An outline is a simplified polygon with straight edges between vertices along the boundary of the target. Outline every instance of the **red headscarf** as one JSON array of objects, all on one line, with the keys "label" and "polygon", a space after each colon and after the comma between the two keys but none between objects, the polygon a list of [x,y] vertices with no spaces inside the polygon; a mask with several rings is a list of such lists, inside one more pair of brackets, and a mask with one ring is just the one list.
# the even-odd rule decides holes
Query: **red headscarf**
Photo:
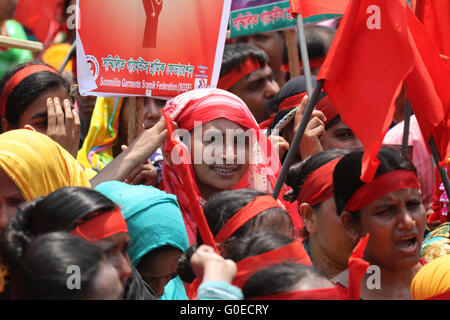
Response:
[{"label": "red headscarf", "polygon": [[[264,133],[260,129],[255,119],[243,101],[232,93],[219,89],[208,88],[190,91],[180,95],[167,102],[163,114],[177,123],[180,129],[191,130],[195,127],[194,121],[198,121],[203,124],[213,120],[223,118],[236,123],[247,129],[250,129],[253,137],[249,167],[245,177],[232,189],[240,189],[245,188],[259,190],[270,194],[275,184],[281,168],[280,160],[277,153]],[[164,144],[164,156],[173,155],[173,150],[177,150],[180,158],[176,165],[171,159],[165,159],[162,171],[164,191],[176,195],[182,211],[190,244],[196,243],[196,236],[197,222],[195,217],[199,200],[204,203],[197,186],[190,153],[177,134],[172,134],[169,129],[169,137]],[[289,203],[283,202],[288,210],[295,226],[300,226],[299,216],[296,209]],[[188,176],[194,177],[193,182],[185,178]],[[284,188],[280,194],[282,195],[288,190]],[[207,233],[211,231],[202,230]],[[208,243],[203,239],[206,244],[213,245]]]}]

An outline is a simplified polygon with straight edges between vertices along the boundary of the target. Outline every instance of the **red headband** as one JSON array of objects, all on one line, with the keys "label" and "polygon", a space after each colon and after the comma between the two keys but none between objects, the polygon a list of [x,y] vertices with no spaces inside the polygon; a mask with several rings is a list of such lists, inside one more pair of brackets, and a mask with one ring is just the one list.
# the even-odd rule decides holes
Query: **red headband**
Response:
[{"label": "red headband", "polygon": [[395,191],[413,188],[414,189],[420,189],[417,176],[412,170],[395,170],[377,177],[370,182],[365,184],[356,191],[352,196],[343,210],[350,212],[358,211],[384,195]]},{"label": "red headband", "polygon": [[440,294],[435,295],[425,299],[423,300],[450,300],[450,291],[447,291]]},{"label": "red headband", "polygon": [[301,92],[297,94],[289,97],[283,100],[280,104],[278,108],[278,112],[296,107],[300,105],[302,101],[304,96],[307,95],[307,92]]},{"label": "red headband", "polygon": [[280,208],[285,209],[282,204],[275,199],[270,195],[262,195],[264,196],[259,196],[254,199],[240,210],[232,217],[231,217],[214,238],[217,243],[223,243],[228,239],[242,226],[250,220],[262,212],[271,208],[275,208],[276,207]]},{"label": "red headband", "polygon": [[47,71],[58,74],[56,70],[48,66],[39,64],[37,65],[30,65],[25,67],[19,71],[14,74],[6,83],[3,89],[0,99],[0,118],[4,118],[6,114],[6,105],[8,100],[11,93],[16,87],[21,82],[26,78],[31,75],[38,72]]},{"label": "red headband", "polygon": [[306,179],[297,198],[299,204],[303,203],[307,203],[312,206],[320,203],[330,198],[334,197],[333,178],[333,172],[337,163],[343,158],[341,157],[329,162],[319,168],[310,174]]},{"label": "red headband", "polygon": [[[326,56],[322,56],[324,57],[320,57],[314,58],[309,60],[310,68],[311,69],[313,69],[320,68],[323,64],[325,60]],[[284,64],[283,66],[282,64],[281,70],[285,72],[289,72],[289,64]],[[303,64],[301,60],[299,62],[299,66],[303,68]]]},{"label": "red headband", "polygon": [[128,230],[126,222],[119,208],[117,208],[111,211],[99,214],[83,223],[75,228],[71,233],[79,236],[85,239],[90,242],[95,242],[104,239],[108,237],[119,233],[124,232],[128,233]]},{"label": "red headband", "polygon": [[242,288],[245,283],[253,274],[259,270],[264,269],[279,263],[288,262],[292,262],[312,266],[311,260],[310,259],[303,247],[302,240],[299,239],[289,245],[255,256],[249,257],[237,262],[237,267],[238,271],[232,285]]},{"label": "red headband", "polygon": [[266,64],[262,65],[256,60],[250,57],[241,65],[239,72],[235,69],[231,71],[219,79],[218,83],[217,88],[225,90],[229,90],[230,88],[244,77],[250,73],[254,71],[262,68],[266,66]]},{"label": "red headband", "polygon": [[339,114],[337,110],[331,102],[328,97],[329,96],[324,96],[316,105],[316,109],[320,111],[325,115],[326,119],[325,125],[326,125],[337,116],[339,115]]},{"label": "red headband", "polygon": [[317,289],[311,290],[298,291],[288,292],[284,292],[268,296],[259,297],[250,299],[251,300],[342,300],[340,292],[335,285],[334,287]]}]

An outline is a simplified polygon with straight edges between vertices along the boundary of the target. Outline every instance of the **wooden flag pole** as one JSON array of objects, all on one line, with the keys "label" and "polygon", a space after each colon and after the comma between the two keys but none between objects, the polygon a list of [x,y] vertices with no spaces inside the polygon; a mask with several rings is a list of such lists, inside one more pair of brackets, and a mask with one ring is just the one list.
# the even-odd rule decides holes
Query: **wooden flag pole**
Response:
[{"label": "wooden flag pole", "polygon": [[300,49],[301,56],[303,69],[303,74],[305,77],[307,93],[310,98],[313,91],[312,86],[312,77],[310,67],[309,59],[308,55],[306,39],[305,35],[304,26],[302,15],[299,14],[297,17],[297,28],[298,32],[297,32]]},{"label": "wooden flag pole", "polygon": [[319,99],[319,96],[324,84],[324,80],[322,79],[317,82],[317,85],[314,90],[309,100],[299,127],[297,131],[291,144],[285,159],[279,176],[273,191],[272,195],[276,200],[280,192],[283,184],[287,176],[288,171],[298,149],[301,140],[312,113],[316,104]]},{"label": "wooden flag pole", "polygon": [[296,29],[289,29],[284,31],[285,37],[286,46],[288,55],[289,66],[289,70],[290,76],[291,78],[295,77],[300,76],[300,72],[298,46],[297,40]]},{"label": "wooden flag pole", "polygon": [[429,140],[429,144],[431,152],[435,163],[438,169],[439,174],[443,183],[445,191],[448,197],[450,197],[450,181],[448,175],[445,171],[439,164],[441,160],[440,158],[440,154],[433,136],[431,136]]},{"label": "wooden flag pole", "polygon": [[29,50],[33,52],[41,52],[44,48],[43,44],[40,42],[31,41],[27,40],[17,39],[5,36],[0,36],[0,47],[13,48],[27,50]]},{"label": "wooden flag pole", "polygon": [[129,147],[133,142],[143,129],[143,119],[144,97],[136,97],[132,96],[128,98],[129,100],[130,106],[128,122],[128,137],[127,141]]}]

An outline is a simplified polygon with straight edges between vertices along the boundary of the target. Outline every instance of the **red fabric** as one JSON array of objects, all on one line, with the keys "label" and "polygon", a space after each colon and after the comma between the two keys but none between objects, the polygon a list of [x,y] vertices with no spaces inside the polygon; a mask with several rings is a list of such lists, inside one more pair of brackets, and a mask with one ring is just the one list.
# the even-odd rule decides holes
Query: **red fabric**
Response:
[{"label": "red fabric", "polygon": [[285,262],[293,262],[310,266],[312,266],[311,261],[302,244],[302,240],[298,239],[297,241],[285,246],[256,256],[248,257],[238,262],[237,263],[237,273],[233,281],[233,285],[242,288],[247,280],[256,272],[274,265]]},{"label": "red fabric", "polygon": [[331,102],[327,95],[325,97],[320,100],[316,105],[316,109],[320,111],[324,114],[326,118],[325,125],[326,125],[337,116],[339,115],[339,114],[336,108]]},{"label": "red fabric", "polygon": [[0,99],[0,119],[5,117],[6,113],[6,107],[7,101],[11,93],[16,87],[22,81],[29,76],[35,73],[46,71],[52,72],[53,73],[57,73],[57,71],[49,66],[43,65],[37,64],[39,65],[30,65],[23,68],[12,76],[6,83],[1,94]]},{"label": "red fabric", "polygon": [[265,67],[265,65],[261,65],[257,60],[252,58],[253,57],[248,57],[246,61],[241,65],[239,69],[234,69],[220,78],[218,82],[217,88],[225,90],[229,90],[230,88],[244,77],[254,71]]},{"label": "red fabric", "polygon": [[448,291],[443,293],[442,293],[428,298],[424,300],[450,300],[450,291]]},{"label": "red fabric", "polygon": [[339,290],[335,285],[335,287],[319,289],[289,292],[285,292],[268,296],[259,297],[250,299],[251,300],[342,300],[341,295]]},{"label": "red fabric", "polygon": [[357,245],[354,249],[352,255],[350,256],[348,265],[349,267],[349,286],[348,288],[349,298],[355,300],[360,300],[360,290],[361,282],[367,269],[371,264],[363,259],[364,251],[367,245],[369,237],[369,233],[363,238],[361,238]]},{"label": "red fabric", "polygon": [[304,19],[305,18],[316,15],[327,14],[343,14],[349,0],[323,0],[319,1],[315,0],[290,0],[291,15],[295,16],[300,13]]},{"label": "red fabric", "polygon": [[95,242],[106,238],[113,235],[123,232],[128,233],[128,230],[126,222],[119,208],[105,213],[101,213],[81,224],[74,229],[71,233],[75,235],[79,236],[85,239],[90,242]]},{"label": "red fabric", "polygon": [[[325,60],[325,56],[321,57],[313,58],[309,60],[310,68],[311,69],[313,69],[320,68]],[[281,70],[287,72],[289,72],[289,64],[284,64],[286,65],[282,65]],[[303,64],[301,60],[299,62],[300,67],[303,68]]]},{"label": "red fabric", "polygon": [[[437,167],[435,169],[435,181],[433,189],[433,202],[432,204],[433,214],[428,218],[428,222],[440,221],[441,224],[446,222],[450,222],[450,214],[446,216],[442,214],[442,210],[443,206],[442,202],[440,201],[441,195],[446,191],[440,189],[440,185],[443,184],[439,173]],[[442,166],[447,169],[447,173],[450,177],[450,161],[448,161],[446,166]],[[446,157],[450,159],[450,155]]]},{"label": "red fabric", "polygon": [[347,203],[344,209],[345,211],[352,212],[358,211],[384,195],[395,191],[413,188],[416,189],[420,189],[417,176],[413,171],[407,170],[395,170],[377,177],[370,182],[363,185],[355,192]]},{"label": "red fabric", "polygon": [[264,196],[259,196],[245,206],[240,210],[232,217],[225,224],[214,238],[217,243],[223,243],[228,239],[241,227],[250,220],[255,217],[259,214],[271,208],[280,208],[285,209],[282,204],[275,199],[270,195],[262,195]]},{"label": "red fabric", "polygon": [[276,114],[272,114],[269,119],[268,119],[264,121],[259,123],[259,125],[260,129],[265,130],[263,129],[268,129],[272,123],[274,119],[275,115]]},{"label": "red fabric", "polygon": [[[179,128],[190,131],[195,127],[195,121],[199,121],[198,125],[217,119],[222,118],[229,120],[241,125],[245,128],[250,129],[252,134],[252,152],[248,171],[243,178],[233,189],[240,189],[245,188],[259,190],[270,194],[275,184],[281,168],[278,154],[269,141],[263,131],[259,129],[257,122],[243,101],[232,93],[218,89],[209,88],[194,90],[182,94],[167,102],[164,111],[173,121],[177,122]],[[198,198],[204,203],[197,186],[190,153],[177,134],[170,134],[163,147],[164,160],[162,173],[165,192],[176,195],[182,212],[185,223],[190,245],[196,243],[196,235],[197,223],[194,212],[198,210]],[[300,219],[298,213],[292,204],[281,199],[297,229],[301,227]],[[279,199],[288,191],[287,187],[283,186]],[[186,180],[188,170],[193,180]],[[175,156],[179,156],[175,164],[172,158]]]},{"label": "red fabric", "polygon": [[307,95],[307,92],[301,92],[301,93],[291,96],[283,100],[280,104],[278,108],[278,112],[289,109],[296,107],[300,105],[305,95]]},{"label": "red fabric", "polygon": [[[324,88],[330,100],[339,112],[343,122],[348,125],[363,144],[364,152],[362,167],[361,180],[366,182],[372,180],[376,171],[379,161],[376,157],[384,136],[391,124],[395,109],[395,101],[401,89],[403,80],[413,68],[413,56],[410,51],[406,14],[407,6],[403,0],[351,0],[344,15],[328,54],[317,79],[325,79]],[[367,24],[370,16],[367,12],[367,8],[373,4],[380,8],[381,29],[369,29]]]},{"label": "red fabric", "polygon": [[447,0],[417,0],[416,10],[416,14],[427,30],[436,46],[439,50],[439,52],[447,56],[450,56],[450,2]]},{"label": "red fabric", "polygon": [[310,174],[306,179],[301,190],[297,199],[299,203],[307,203],[313,206],[322,202],[330,198],[334,197],[333,179],[333,175],[334,169],[341,158],[337,158],[327,163]]},{"label": "red fabric", "polygon": [[409,38],[414,56],[415,63],[415,67],[405,80],[407,95],[417,119],[425,141],[428,143],[430,136],[433,135],[436,141],[442,159],[445,159],[446,154],[450,154],[449,134],[450,126],[450,92],[448,89],[450,85],[450,69],[440,56],[437,48],[423,26],[411,10],[407,9],[407,14],[409,30]]},{"label": "red fabric", "polygon": [[64,0],[20,0],[18,3],[14,19],[16,20],[26,27],[31,30],[38,40],[43,43],[47,41],[49,37],[50,29],[51,25],[55,23],[59,25],[55,17],[61,15],[62,20],[64,16],[63,12]]}]

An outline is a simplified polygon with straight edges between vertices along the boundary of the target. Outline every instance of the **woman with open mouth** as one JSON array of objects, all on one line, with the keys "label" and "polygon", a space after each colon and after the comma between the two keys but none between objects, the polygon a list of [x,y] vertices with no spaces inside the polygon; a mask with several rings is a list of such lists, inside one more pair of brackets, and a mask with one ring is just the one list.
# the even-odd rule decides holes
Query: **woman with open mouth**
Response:
[{"label": "woman with open mouth", "polygon": [[[384,300],[407,300],[412,299],[410,289],[411,283],[415,275],[421,268],[424,262],[420,258],[420,250],[423,239],[426,220],[426,213],[421,200],[421,193],[415,168],[411,163],[404,159],[398,151],[388,147],[381,147],[378,157],[380,163],[374,178],[370,183],[364,183],[360,180],[362,151],[355,151],[343,157],[341,161],[337,164],[333,174],[334,189],[337,212],[350,238],[356,240],[369,234],[369,238],[363,258],[371,264],[361,282],[361,298],[371,300],[379,299]],[[335,276],[335,280],[343,286],[348,287],[348,269]]]},{"label": "woman with open mouth", "polygon": [[[163,149],[164,161],[162,172],[162,189],[169,193],[176,195],[182,211],[188,235],[190,245],[196,243],[196,233],[197,227],[192,208],[194,199],[188,196],[187,188],[191,185],[181,173],[185,169],[189,171],[194,178],[193,187],[195,195],[199,198],[201,206],[213,195],[223,190],[242,189],[252,189],[270,193],[275,185],[281,167],[277,153],[259,127],[251,112],[242,100],[234,94],[218,89],[199,89],[182,94],[167,102],[164,112],[166,119],[166,123],[170,122],[167,118],[177,123],[178,127],[167,140]],[[291,217],[297,227],[299,218],[294,208]],[[283,188],[280,198],[287,191]],[[292,204],[287,203],[287,208],[293,208]]]}]

